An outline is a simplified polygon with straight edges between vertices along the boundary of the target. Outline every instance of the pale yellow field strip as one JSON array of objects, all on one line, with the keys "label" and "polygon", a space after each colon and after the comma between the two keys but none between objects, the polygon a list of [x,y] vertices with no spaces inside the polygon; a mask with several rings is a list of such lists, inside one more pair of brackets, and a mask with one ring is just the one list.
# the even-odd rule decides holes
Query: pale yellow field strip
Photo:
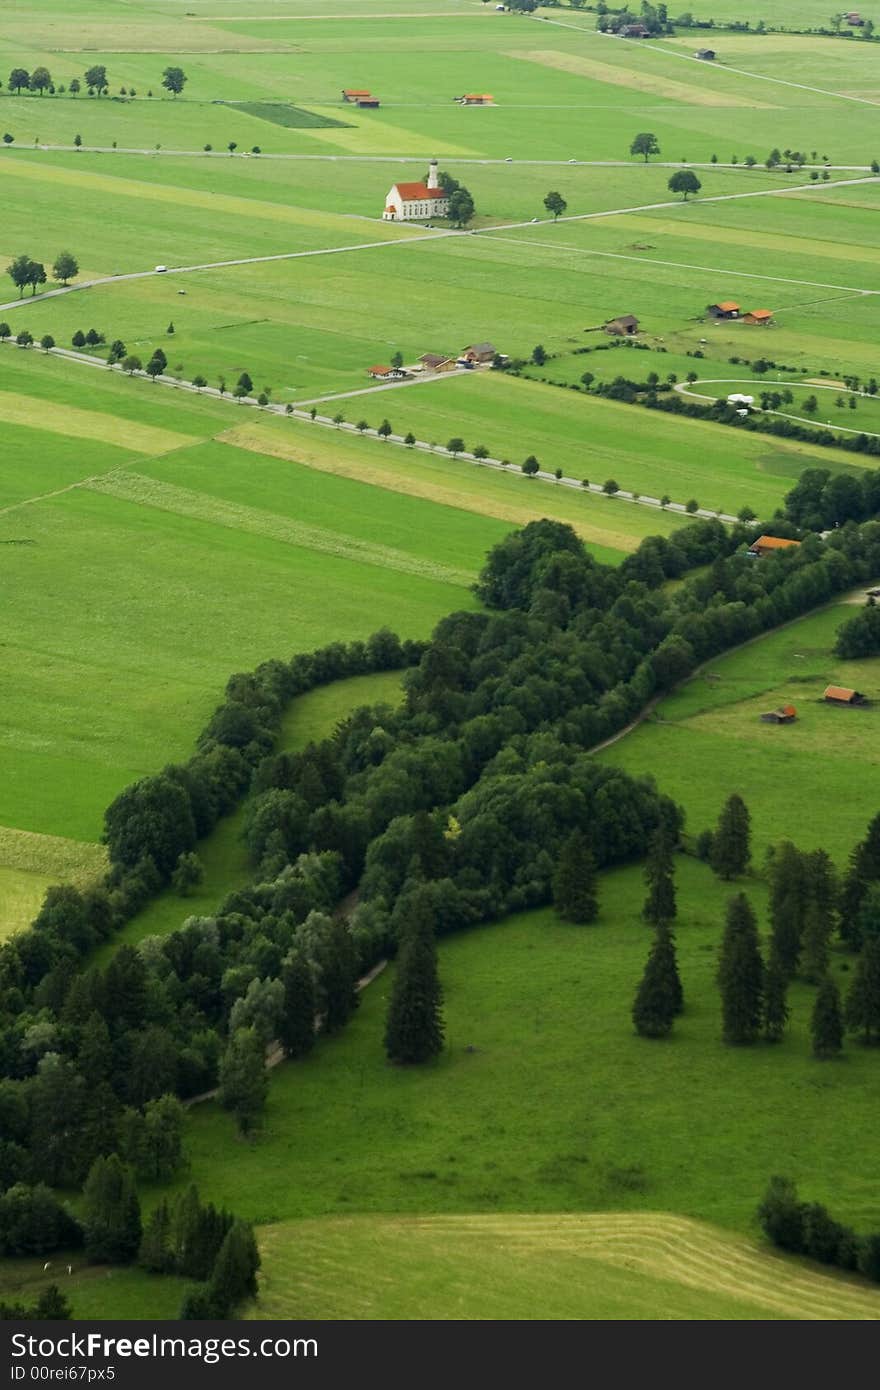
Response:
[{"label": "pale yellow field strip", "polygon": [[[120,22],[117,5],[113,5],[113,20],[106,23],[84,20],[67,23],[54,19],[43,20],[36,16],[29,16],[27,28],[27,52],[31,54],[45,51],[58,54],[88,52],[98,54],[124,53],[128,54],[149,53],[171,54],[190,53],[254,53],[280,51],[297,52],[298,45],[280,40],[240,34],[202,25],[189,26],[168,20],[148,23]],[[0,20],[0,37],[18,48],[24,37],[20,14]],[[63,12],[63,4],[58,4],[59,15]]]},{"label": "pale yellow field strip", "polygon": [[158,454],[194,443],[197,437],[99,412],[6,391],[0,391],[0,422],[28,427],[57,434],[115,445],[135,453]]},{"label": "pale yellow field strip", "polygon": [[[425,134],[389,124],[384,120],[380,122],[365,119],[363,124],[349,127],[308,127],[307,132],[309,138],[337,147],[353,154],[375,155],[377,137],[381,137],[381,149],[396,155],[412,154],[424,160],[426,145]],[[444,137],[443,146],[444,158],[476,158],[479,152],[470,147],[449,143]],[[319,107],[309,102],[309,110],[328,117],[338,119],[340,114],[337,107]]]},{"label": "pale yellow field strip", "polygon": [[528,51],[508,50],[504,56],[532,62],[550,68],[639,92],[665,97],[670,100],[698,106],[737,107],[773,109],[772,105],[708,87],[681,82],[656,74],[650,74],[555,50],[536,50]]},{"label": "pale yellow field strip", "polygon": [[[547,504],[539,501],[535,505],[508,503],[494,496],[461,491],[454,473],[447,484],[343,457],[329,450],[311,446],[306,442],[289,443],[267,432],[261,434],[259,426],[241,425],[215,437],[220,442],[227,442],[245,450],[287,460],[318,470],[473,513],[521,525],[547,515]],[[639,546],[641,538],[590,522],[566,516],[566,520],[584,540],[625,552],[632,552]]]},{"label": "pale yellow field strip", "polygon": [[[171,185],[157,184],[75,168],[63,168],[15,158],[3,162],[4,174],[12,177],[75,188],[85,195],[91,192],[136,199],[142,204],[153,202],[188,206],[225,214],[294,225],[325,231],[338,231],[350,239],[352,235],[352,219],[341,214],[325,213],[305,208]],[[418,234],[418,230],[371,219],[368,233],[371,239],[401,240]]]},{"label": "pale yellow field strip", "polygon": [[647,1273],[705,1290],[747,1299],[796,1320],[876,1320],[880,1315],[880,1291],[825,1275],[764,1250],[741,1238],[717,1231],[698,1222],[669,1215],[645,1213],[530,1216],[431,1217],[417,1223],[457,1236],[471,1236],[475,1244],[487,1239],[501,1239],[510,1244],[512,1256],[560,1250],[573,1251],[604,1262],[644,1269]]},{"label": "pale yellow field strip", "polygon": [[102,845],[0,826],[0,867],[37,874],[43,877],[83,885],[96,880],[108,869],[107,849]]},{"label": "pale yellow field strip", "polygon": [[475,573],[409,554],[396,548],[357,538],[325,528],[308,525],[269,511],[230,502],[135,473],[120,470],[83,483],[84,488],[134,503],[290,545],[385,569],[393,570],[434,581],[469,587],[476,578]]}]

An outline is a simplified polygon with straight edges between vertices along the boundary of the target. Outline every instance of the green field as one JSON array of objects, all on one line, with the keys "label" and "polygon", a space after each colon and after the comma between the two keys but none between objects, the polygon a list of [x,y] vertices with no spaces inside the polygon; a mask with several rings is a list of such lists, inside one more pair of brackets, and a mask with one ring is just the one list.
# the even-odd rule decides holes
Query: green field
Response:
[{"label": "green field", "polygon": [[[841,869],[876,809],[876,787],[880,745],[876,700],[880,692],[880,662],[843,662],[831,652],[838,627],[855,614],[857,608],[839,603],[715,661],[660,704],[647,722],[601,754],[603,760],[633,772],[648,772],[687,809],[687,829],[694,834],[714,824],[724,800],[735,790],[744,797],[752,816],[755,864],[759,867],[765,850],[781,838],[791,838],[801,849],[826,848]],[[820,698],[827,684],[841,684],[864,691],[876,704],[861,710],[826,706]],[[784,727],[760,723],[760,713],[794,703],[798,720]],[[797,795],[797,815],[792,819],[792,794]]]},{"label": "green field", "polygon": [[[697,371],[697,392],[793,388],[792,414],[815,392],[818,421],[880,433],[875,399],[840,408],[816,382],[875,374],[880,279],[877,46],[854,38],[693,30],[638,44],[596,33],[594,13],[560,6],[526,18],[469,0],[217,0],[197,14],[183,0],[6,0],[0,14],[3,213],[0,270],[22,252],[50,266],[65,247],[81,264],[71,292],[20,298],[8,277],[0,289],[0,321],[64,347],[92,326],[145,361],[161,345],[172,378],[224,383],[224,400],[0,342],[0,704],[0,938],[26,926],[51,882],[89,883],[103,871],[102,811],[124,785],[190,753],[233,671],[387,627],[421,638],[448,612],[476,607],[472,586],[489,547],[542,515],[572,524],[597,559],[616,565],[646,537],[684,524],[679,515],[523,476],[526,454],[570,477],[734,514],[746,505],[770,518],[804,468],[859,469],[859,456],[628,406],[562,386]],[[265,1262],[254,1316],[342,1318],[876,1319],[877,1291],[771,1254],[757,1238],[754,1210],[770,1173],[782,1171],[860,1232],[877,1228],[878,1181],[865,1164],[877,1058],[851,1043],[840,1062],[819,1067],[808,1051],[813,988],[794,983],[790,1027],[779,1047],[722,1047],[715,959],[729,890],[693,859],[679,855],[678,950],[688,1008],[666,1043],[637,1038],[628,1013],[647,949],[638,864],[603,875],[598,925],[567,927],[549,910],[523,914],[440,942],[448,1047],[424,1070],[387,1067],[381,1040],[393,966],[371,984],[351,1025],[306,1061],[273,1069],[265,1128],[249,1143],[213,1101],[188,1110],[184,1182],[257,1224]],[[655,781],[685,807],[689,836],[712,824],[732,790],[752,811],[755,871],[780,838],[827,849],[841,868],[876,808],[880,666],[832,657],[835,629],[857,610],[840,602],[711,663],[599,757]],[[186,900],[163,892],[118,935],[133,944],[212,911],[249,876],[240,808],[199,846],[206,879]],[[183,1285],[76,1260],[69,1287],[76,1316],[174,1317]],[[383,222],[388,186],[423,177],[430,157],[472,190],[477,212],[467,231]],[[514,359],[549,354],[518,376],[484,371],[366,393],[370,366],[487,340]],[[399,698],[400,672],[332,684],[292,703],[279,742],[290,749],[324,736],[358,703]],[[242,371],[273,401],[415,434],[425,451],[234,403],[228,395]],[[818,1],[771,0],[767,8],[722,5],[715,16],[798,28],[829,22]],[[606,319],[635,313],[644,350],[600,351]],[[770,328],[707,319],[706,307],[723,299],[774,312]],[[41,1261],[5,1261],[0,1288],[30,1297],[43,1283]],[[66,92],[11,94],[7,69],[41,64]],[[862,688],[875,702],[863,711],[825,707],[820,692],[831,680]],[[455,436],[513,465],[503,472],[449,456]],[[107,95],[68,91],[95,62],[108,67]],[[686,204],[666,184],[687,163],[703,186]],[[647,165],[628,151],[637,132],[654,132],[661,152]],[[791,700],[799,715],[790,727],[762,725],[759,713]],[[763,167],[772,148],[802,150],[805,168]],[[189,81],[177,100],[160,87],[165,66],[182,65]],[[382,105],[364,111],[341,100],[345,87],[370,88]],[[766,886],[756,871],[745,883],[766,928]],[[464,108],[453,98],[467,90],[493,93],[491,108]],[[551,189],[568,202],[557,224],[543,206]],[[852,961],[835,951],[832,972],[845,989]],[[711,38],[718,62],[696,62],[692,52]]]}]

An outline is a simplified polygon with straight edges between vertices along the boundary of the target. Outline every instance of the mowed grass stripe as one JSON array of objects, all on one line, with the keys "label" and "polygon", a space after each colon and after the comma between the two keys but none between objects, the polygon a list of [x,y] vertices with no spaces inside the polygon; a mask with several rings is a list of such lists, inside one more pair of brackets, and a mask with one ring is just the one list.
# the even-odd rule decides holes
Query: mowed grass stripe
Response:
[{"label": "mowed grass stripe", "polygon": [[343,1281],[350,1315],[374,1318],[383,1299],[385,1316],[417,1317],[409,1300],[423,1298],[426,1290],[410,1287],[412,1269],[430,1277],[433,1317],[491,1317],[482,1300],[497,1296],[500,1269],[515,1270],[514,1283],[547,1278],[543,1304],[533,1316],[554,1316],[554,1280],[565,1267],[575,1279],[566,1297],[580,1306],[566,1308],[562,1316],[602,1317],[595,1300],[607,1277],[584,1277],[583,1260],[633,1276],[631,1309],[621,1308],[619,1316],[639,1317],[635,1301],[644,1296],[640,1275],[718,1299],[715,1316],[724,1317],[732,1303],[749,1305],[771,1317],[800,1320],[875,1320],[880,1314],[880,1294],[862,1285],[783,1258],[749,1241],[694,1220],[655,1213],[535,1214],[335,1218],[283,1224],[260,1232],[264,1271],[260,1302],[247,1316],[290,1316],[304,1294],[315,1301],[310,1315],[332,1317],[338,1279]]},{"label": "mowed grass stripe", "polygon": [[[287,223],[320,231],[343,231],[348,241],[352,240],[352,219],[340,214],[203,190],[179,185],[159,184],[85,170],[81,167],[69,168],[53,163],[50,169],[43,163],[38,164],[17,158],[6,158],[4,172],[26,181],[49,182],[54,190],[61,185],[75,189],[78,194],[108,195],[136,199],[142,204],[147,201],[185,206],[205,210],[214,215],[225,214],[267,221]],[[403,240],[419,236],[419,229],[380,221],[370,221],[364,232],[364,240]]]},{"label": "mowed grass stripe", "polygon": [[223,501],[200,492],[163,482],[135,473],[120,470],[104,477],[87,481],[83,487],[127,501],[295,546],[432,580],[466,587],[474,582],[476,575],[470,571],[413,556],[398,549],[363,540],[325,528],[303,524],[264,510]]},{"label": "mowed grass stripe", "polygon": [[42,834],[0,825],[0,867],[38,874],[80,884],[91,882],[107,869],[108,863],[105,846],[52,835]]},{"label": "mowed grass stripe", "polygon": [[193,436],[104,413],[15,392],[0,391],[0,422],[13,425],[26,426],[62,436],[92,440],[121,447],[135,453],[156,454],[192,444]]},{"label": "mowed grass stripe", "polygon": [[[475,466],[463,461],[441,460],[451,469],[448,484],[379,464],[365,463],[357,458],[345,458],[339,449],[322,448],[318,437],[312,446],[299,442],[293,444],[272,435],[259,425],[242,425],[217,436],[218,440],[248,451],[288,460],[320,471],[350,478],[392,491],[519,525],[559,513],[558,503],[572,497],[540,486],[529,491],[535,502],[519,504],[505,501],[487,489],[494,482],[517,485],[516,474],[495,474],[484,470],[478,477],[482,489],[467,490],[461,473]],[[644,535],[579,519],[572,508],[564,508],[563,518],[587,542],[612,551],[627,553],[635,551]],[[416,465],[427,460],[422,453],[404,456]],[[663,517],[656,522],[658,532],[665,530]],[[593,498],[588,495],[581,500],[588,507]],[[611,501],[610,506],[625,506]]]},{"label": "mowed grass stripe", "polygon": [[578,55],[565,53],[557,50],[542,50],[524,51],[510,50],[505,56],[531,62],[560,71],[588,78],[608,84],[623,86],[629,90],[652,94],[694,106],[742,107],[772,109],[772,104],[668,78],[657,74],[641,73]]}]

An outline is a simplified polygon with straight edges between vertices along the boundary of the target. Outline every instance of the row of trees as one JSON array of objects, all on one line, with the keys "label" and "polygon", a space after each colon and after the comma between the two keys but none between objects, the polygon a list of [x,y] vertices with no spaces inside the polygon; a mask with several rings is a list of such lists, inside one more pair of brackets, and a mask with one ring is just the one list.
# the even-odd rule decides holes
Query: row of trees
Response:
[{"label": "row of trees", "polygon": [[[25,254],[20,254],[8,266],[6,271],[15,285],[22,293],[29,284],[34,295],[38,286],[46,283],[47,277],[45,266]],[[70,253],[65,251],[59,253],[52,266],[52,274],[54,279],[65,286],[80,273],[77,259]]]},{"label": "row of trees", "polygon": [[860,470],[855,475],[847,472],[835,472],[822,468],[809,468],[802,473],[793,489],[786,495],[783,515],[797,527],[812,531],[821,531],[853,521],[862,521],[880,515],[880,469]]},{"label": "row of trees", "polygon": [[[41,97],[48,91],[50,95],[63,94],[66,90],[63,83],[56,85],[48,68],[42,64],[29,71],[21,67],[12,68],[7,83],[8,90],[17,97],[24,91],[37,92]],[[100,97],[110,90],[106,66],[102,64],[93,64],[84,72],[84,83],[89,95]],[[162,74],[162,86],[175,97],[182,92],[188,79],[183,69],[178,66],[168,66]],[[76,77],[71,80],[67,89],[76,98],[82,89],[81,81]],[[137,96],[136,89],[122,87],[119,95]],[[152,97],[152,90],[147,94]]]},{"label": "row of trees", "polygon": [[857,1271],[874,1282],[880,1282],[880,1232],[860,1236],[851,1228],[836,1221],[822,1204],[801,1202],[795,1182],[786,1177],[777,1175],[771,1177],[767,1190],[757,1211],[758,1220],[766,1236],[777,1247],[790,1253],[803,1254],[819,1262],[851,1271]]}]

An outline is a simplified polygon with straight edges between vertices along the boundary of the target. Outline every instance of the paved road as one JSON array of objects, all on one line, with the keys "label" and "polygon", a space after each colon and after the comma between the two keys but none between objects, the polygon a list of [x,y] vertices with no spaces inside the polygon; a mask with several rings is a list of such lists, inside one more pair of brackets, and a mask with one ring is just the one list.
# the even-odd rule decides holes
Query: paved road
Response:
[{"label": "paved road", "polygon": [[[229,151],[163,147],[159,150],[140,147],[81,146],[42,143],[37,146],[0,146],[0,153],[18,151],[44,151],[136,155],[150,158],[183,157],[214,159],[252,159],[297,162],[344,162],[412,165],[420,159],[426,162],[432,157],[431,151],[419,156],[331,154],[284,152],[262,152],[258,157],[241,150],[230,156]],[[547,167],[621,168],[638,169],[643,167],[642,159],[594,160],[570,158],[548,159],[524,159],[512,157],[455,157],[454,164],[485,166],[502,165]],[[685,161],[689,168],[743,170],[747,167],[742,162],[735,164],[720,161]],[[869,172],[869,164],[808,164],[804,167],[825,168],[838,171]],[[682,161],[651,159],[649,167],[677,169],[682,167]],[[546,108],[548,109],[619,109],[606,107],[566,107]],[[755,166],[758,172],[766,172],[763,166]],[[522,109],[545,109],[529,106]]]}]

